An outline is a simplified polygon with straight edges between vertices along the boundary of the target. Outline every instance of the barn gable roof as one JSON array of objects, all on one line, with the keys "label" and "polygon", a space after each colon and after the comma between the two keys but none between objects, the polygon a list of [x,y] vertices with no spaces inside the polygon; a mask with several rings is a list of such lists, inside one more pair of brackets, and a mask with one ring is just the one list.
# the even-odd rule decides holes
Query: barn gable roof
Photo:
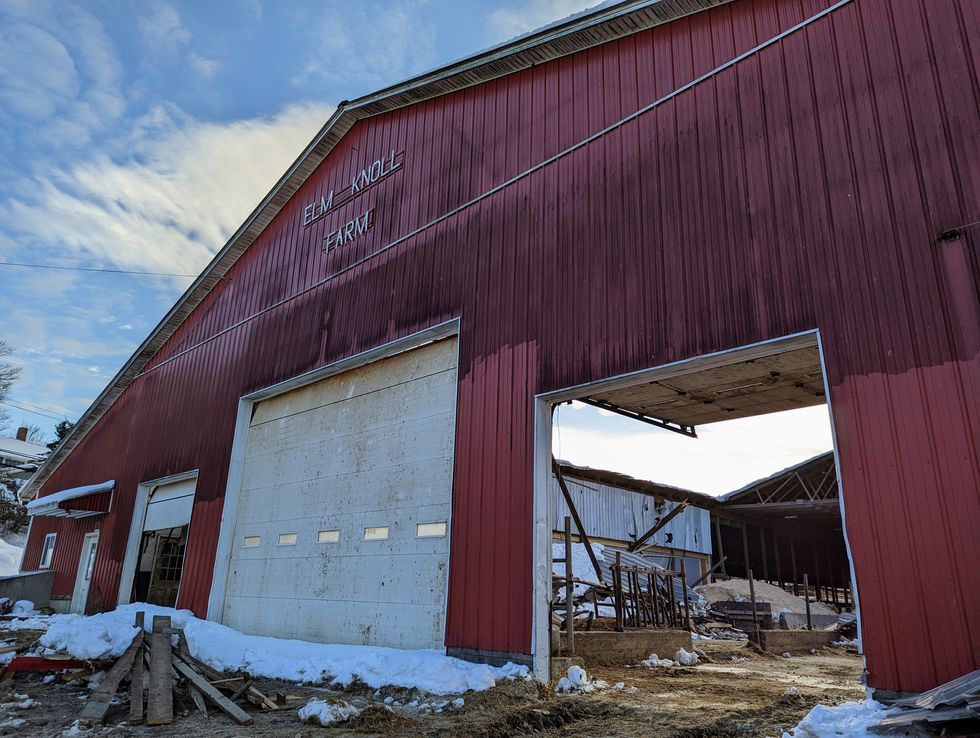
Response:
[{"label": "barn gable roof", "polygon": [[357,121],[503,77],[560,58],[726,3],[732,0],[626,0],[604,4],[442,67],[350,101],[341,101],[334,113],[268,193],[132,355],[54,451],[22,488],[21,494],[26,500],[37,496],[38,490],[216,285],[257,238]]}]

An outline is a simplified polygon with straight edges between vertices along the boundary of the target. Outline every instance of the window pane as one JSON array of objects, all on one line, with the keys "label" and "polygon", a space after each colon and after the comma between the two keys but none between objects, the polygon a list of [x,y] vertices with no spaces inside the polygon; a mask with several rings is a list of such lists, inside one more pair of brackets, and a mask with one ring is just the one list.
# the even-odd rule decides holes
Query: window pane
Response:
[{"label": "window pane", "polygon": [[44,540],[41,557],[39,565],[40,568],[49,568],[51,565],[56,538],[56,534],[47,534]]},{"label": "window pane", "polygon": [[421,523],[417,524],[417,537],[442,537],[446,535],[447,529],[447,522],[434,522],[432,523]]},{"label": "window pane", "polygon": [[296,545],[298,536],[297,533],[281,533],[278,537],[278,545]]},{"label": "window pane", "polygon": [[318,532],[317,541],[319,543],[335,543],[339,541],[340,534],[340,530],[323,530]]},{"label": "window pane", "polygon": [[366,527],[364,531],[363,540],[384,540],[388,538],[389,528],[388,526],[380,526],[378,527]]},{"label": "window pane", "polygon": [[243,547],[258,547],[261,542],[261,536],[245,536],[243,540]]}]

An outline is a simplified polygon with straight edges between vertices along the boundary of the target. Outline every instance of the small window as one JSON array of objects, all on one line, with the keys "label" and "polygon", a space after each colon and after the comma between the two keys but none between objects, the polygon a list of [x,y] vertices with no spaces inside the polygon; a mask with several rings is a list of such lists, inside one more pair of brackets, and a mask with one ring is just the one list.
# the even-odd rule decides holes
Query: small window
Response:
[{"label": "small window", "polygon": [[417,537],[423,538],[426,537],[445,537],[447,530],[447,522],[433,522],[431,523],[421,523],[417,524]]},{"label": "small window", "polygon": [[340,530],[322,530],[318,532],[317,539],[317,543],[335,543],[339,542],[340,534]]},{"label": "small window", "polygon": [[281,533],[278,537],[278,545],[282,546],[291,545],[296,545],[298,537],[297,533]]},{"label": "small window", "polygon": [[242,544],[244,548],[259,547],[261,542],[261,536],[245,536]]},{"label": "small window", "polygon": [[39,568],[45,569],[50,567],[52,563],[57,533],[50,533],[45,536],[40,559]]},{"label": "small window", "polygon": [[389,530],[389,526],[381,526],[377,527],[368,527],[364,528],[363,540],[385,540],[388,538]]}]

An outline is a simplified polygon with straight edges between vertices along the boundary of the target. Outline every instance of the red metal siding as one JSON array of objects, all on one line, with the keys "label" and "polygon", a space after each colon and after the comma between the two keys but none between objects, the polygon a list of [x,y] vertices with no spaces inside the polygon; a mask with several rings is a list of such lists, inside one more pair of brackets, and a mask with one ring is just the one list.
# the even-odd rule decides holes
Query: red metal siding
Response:
[{"label": "red metal siding", "polygon": [[[447,645],[527,654],[531,651],[532,403],[534,394],[817,327],[823,339],[839,444],[844,498],[861,602],[871,686],[903,690],[921,690],[977,667],[980,642],[980,572],[970,563],[980,558],[977,430],[980,389],[977,229],[967,227],[958,241],[937,243],[938,232],[980,219],[977,54],[980,4],[951,0],[857,0],[662,105],[431,228],[316,287],[330,272],[395,240],[828,6],[829,0],[740,1],[501,79],[359,123],[45,485],[47,492],[112,477],[118,482],[113,511],[104,519],[95,580],[106,602],[114,601],[137,483],[197,467],[200,472],[180,605],[205,613],[238,397],[296,374],[457,316],[461,319],[458,423]],[[353,175],[355,167],[392,150],[405,150],[404,168],[331,216],[302,229],[302,206]],[[92,522],[36,521],[25,563],[36,563],[42,533],[51,527],[70,532],[70,545],[58,545],[56,593],[70,591],[82,533]],[[361,212],[377,203],[377,222],[364,238],[330,255],[320,251],[326,228]]]}]

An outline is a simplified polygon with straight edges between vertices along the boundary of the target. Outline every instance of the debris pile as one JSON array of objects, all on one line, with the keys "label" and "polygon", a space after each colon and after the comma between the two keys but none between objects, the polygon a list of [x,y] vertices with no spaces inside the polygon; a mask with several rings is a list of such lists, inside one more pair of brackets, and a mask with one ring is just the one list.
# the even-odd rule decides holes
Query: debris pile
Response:
[{"label": "debris pile", "polygon": [[211,703],[240,725],[251,725],[255,720],[236,702],[243,700],[264,709],[277,710],[286,704],[286,696],[277,693],[272,699],[254,687],[251,677],[245,673],[229,675],[218,672],[191,656],[183,630],[173,628],[169,616],[153,616],[152,632],[147,637],[144,630],[144,612],[137,612],[135,621],[138,631],[128,647],[109,669],[101,683],[91,694],[78,718],[84,722],[103,722],[115,695],[124,681],[129,681],[129,724],[139,724],[145,720],[147,725],[161,725],[173,723],[175,694],[180,701],[185,689],[190,701],[203,716],[208,717],[207,703]]},{"label": "debris pile", "polygon": [[972,721],[974,729],[980,722],[980,670],[976,670],[916,696],[906,698],[892,702],[886,716],[874,730],[881,732],[901,729],[906,730],[920,725],[935,728],[949,723],[963,721]]}]

